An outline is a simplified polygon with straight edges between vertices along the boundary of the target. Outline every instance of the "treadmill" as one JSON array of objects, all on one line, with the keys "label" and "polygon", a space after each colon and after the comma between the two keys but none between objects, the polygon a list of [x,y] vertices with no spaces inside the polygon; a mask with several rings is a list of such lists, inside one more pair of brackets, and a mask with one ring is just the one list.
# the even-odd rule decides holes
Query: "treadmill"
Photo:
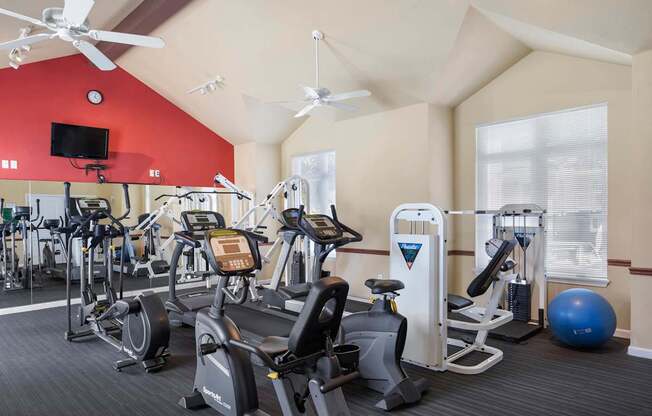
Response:
[{"label": "treadmill", "polygon": [[[165,304],[171,326],[195,325],[196,315],[198,311],[211,305],[215,296],[215,292],[208,289],[201,289],[177,295],[176,286],[177,266],[184,251],[190,251],[191,256],[195,250],[200,250],[204,253],[211,248],[206,246],[205,231],[220,228],[225,228],[223,216],[217,212],[207,211],[186,211],[181,213],[181,219],[185,230],[174,234],[176,245],[170,264],[169,297]],[[224,308],[228,317],[233,320],[247,338],[253,342],[257,342],[268,336],[288,336],[294,322],[288,319],[285,315],[281,316],[268,313],[264,310],[253,305],[246,307],[236,303],[227,303]],[[266,238],[254,233],[248,233],[254,240],[266,242]],[[216,274],[210,271],[205,274],[205,279]]]},{"label": "treadmill", "polygon": [[[205,250],[205,231],[218,228],[225,228],[225,220],[221,214],[211,211],[195,211],[185,211],[181,213],[181,220],[184,231],[174,233],[176,244],[170,264],[169,275],[169,297],[165,304],[166,309],[169,315],[170,325],[175,326],[189,325],[194,326],[197,311],[211,305],[214,296],[209,289],[201,289],[178,294],[176,290],[178,265],[182,255],[194,255],[195,250]],[[205,279],[211,276],[207,273],[202,277]]]}]

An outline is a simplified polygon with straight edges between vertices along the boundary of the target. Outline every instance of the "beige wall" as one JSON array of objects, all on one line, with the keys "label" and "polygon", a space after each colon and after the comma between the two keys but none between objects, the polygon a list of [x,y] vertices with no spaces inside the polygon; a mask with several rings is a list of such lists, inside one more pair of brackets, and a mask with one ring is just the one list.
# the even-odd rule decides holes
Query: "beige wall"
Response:
[{"label": "beige wall", "polygon": [[[336,199],[340,220],[363,234],[363,242],[349,245],[353,248],[389,250],[388,224],[390,214],[400,203],[429,201],[431,192],[444,198],[452,199],[450,157],[452,147],[451,124],[452,118],[450,110],[434,107],[427,104],[418,104],[386,112],[340,121],[335,121],[316,116],[310,118],[283,143],[282,150],[283,176],[291,174],[291,156],[319,151],[336,150]],[[389,263],[388,257],[368,254],[338,253],[335,264],[327,265],[334,273],[346,279],[351,284],[351,294],[367,298],[369,294],[363,280],[382,274],[387,275]],[[435,173],[438,178],[431,187],[430,176]]]},{"label": "beige wall", "polygon": [[[630,157],[631,134],[631,90],[632,74],[631,67],[605,63],[544,52],[533,52],[520,61],[455,109],[455,148],[454,152],[455,204],[456,209],[471,209],[475,207],[475,128],[478,123],[494,122],[536,114],[604,102],[608,102],[609,166],[609,215],[608,257],[612,259],[630,259],[632,255],[632,222],[631,211],[632,171]],[[619,328],[630,329],[630,301],[629,274],[627,268],[610,266],[608,272],[611,283],[607,288],[593,288],[608,299],[616,310]],[[452,248],[462,250],[474,250],[474,221],[464,219],[456,224]],[[456,290],[460,291],[472,279],[473,257],[457,257],[454,262],[456,269]],[[553,284],[549,289],[550,296],[569,286]]]},{"label": "beige wall", "polygon": [[[273,188],[281,179],[281,144],[264,144],[251,142],[234,146],[235,168],[235,184],[240,187],[254,194],[254,199],[256,203],[262,202]],[[276,232],[279,224],[271,216],[262,224],[267,227],[263,232],[272,243],[276,237]],[[264,267],[258,277],[264,279],[270,278],[273,273],[276,257]],[[259,218],[262,214],[263,210],[258,210],[256,214]],[[282,203],[277,200],[277,204]]]},{"label": "beige wall", "polygon": [[[629,189],[632,203],[632,222],[633,234],[631,258],[633,267],[652,269],[652,257],[650,247],[650,236],[652,234],[652,169],[650,162],[652,148],[652,50],[634,56],[632,68],[633,72],[633,145],[631,149],[631,163],[633,171],[637,173],[632,178],[632,185]],[[638,275],[632,275],[630,280],[631,288],[631,311],[632,315],[631,346],[635,348],[646,349],[648,358],[652,358],[652,320],[650,314],[652,287],[652,276]],[[636,355],[636,351],[629,350]]]}]

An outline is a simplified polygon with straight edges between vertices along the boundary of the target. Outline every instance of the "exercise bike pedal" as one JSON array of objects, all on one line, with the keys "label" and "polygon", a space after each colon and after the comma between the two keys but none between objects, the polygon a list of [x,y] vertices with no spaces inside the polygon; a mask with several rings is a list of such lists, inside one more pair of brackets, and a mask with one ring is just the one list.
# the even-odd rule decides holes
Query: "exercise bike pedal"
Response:
[{"label": "exercise bike pedal", "polygon": [[178,401],[178,405],[186,409],[191,410],[195,410],[203,408],[208,407],[208,406],[204,399],[202,395],[199,391],[195,390],[191,395],[185,396]]},{"label": "exercise bike pedal", "polygon": [[215,353],[220,347],[218,344],[214,343],[205,343],[200,345],[200,355],[204,356],[207,355]]}]

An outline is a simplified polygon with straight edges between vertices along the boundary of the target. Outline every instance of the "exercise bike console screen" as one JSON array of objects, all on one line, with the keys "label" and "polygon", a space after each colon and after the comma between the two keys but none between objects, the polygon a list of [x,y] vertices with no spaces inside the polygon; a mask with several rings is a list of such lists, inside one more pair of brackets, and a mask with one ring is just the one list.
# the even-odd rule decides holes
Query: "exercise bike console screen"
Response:
[{"label": "exercise bike console screen", "polygon": [[233,230],[226,230],[222,229],[208,232],[206,237],[209,239],[211,262],[218,273],[224,275],[244,273],[251,271],[255,268],[256,264],[248,242],[245,236],[238,233]]}]

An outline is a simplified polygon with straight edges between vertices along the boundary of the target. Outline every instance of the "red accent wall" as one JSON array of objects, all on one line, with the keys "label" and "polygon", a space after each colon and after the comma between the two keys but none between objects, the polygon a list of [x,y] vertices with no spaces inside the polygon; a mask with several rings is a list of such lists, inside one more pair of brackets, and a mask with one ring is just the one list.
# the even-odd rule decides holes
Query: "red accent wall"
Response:
[{"label": "red accent wall", "polygon": [[[18,170],[0,169],[0,178],[63,181],[94,182],[97,178],[92,172],[88,175],[72,167],[68,159],[50,156],[50,137],[51,121],[110,129],[109,140],[109,160],[100,162],[110,166],[104,174],[109,182],[118,182],[197,186],[210,186],[217,171],[233,180],[234,164],[233,146],[229,143],[121,68],[107,72],[96,69],[80,54],[21,66],[19,70],[9,68],[0,70],[0,160],[18,160]],[[101,90],[105,102],[96,106],[87,102],[86,93],[91,89]],[[161,178],[149,178],[149,169],[160,169]],[[94,161],[75,160],[80,166]]]}]

